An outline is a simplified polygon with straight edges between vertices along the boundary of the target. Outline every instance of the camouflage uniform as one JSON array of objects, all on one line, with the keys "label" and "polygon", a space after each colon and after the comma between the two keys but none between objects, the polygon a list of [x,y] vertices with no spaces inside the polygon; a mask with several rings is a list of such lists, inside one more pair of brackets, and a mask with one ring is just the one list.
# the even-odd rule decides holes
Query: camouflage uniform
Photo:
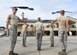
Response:
[{"label": "camouflage uniform", "polygon": [[26,44],[27,32],[27,27],[25,23],[22,27],[21,35],[22,37],[22,44],[25,48],[27,46],[24,44]]},{"label": "camouflage uniform", "polygon": [[15,15],[12,14],[8,16],[8,20],[10,20],[10,25],[11,23],[10,28],[10,32],[9,30],[10,34],[9,37],[10,35],[11,44],[10,51],[14,51],[14,48],[16,44],[17,38],[17,22],[19,18],[20,17],[18,17]]},{"label": "camouflage uniform", "polygon": [[41,22],[37,22],[35,26],[36,28],[36,35],[37,45],[38,49],[41,49],[42,43],[43,32],[42,31],[42,26],[43,26]]},{"label": "camouflage uniform", "polygon": [[50,47],[54,47],[54,30],[53,25],[51,25],[50,36],[50,45],[51,43]]},{"label": "camouflage uniform", "polygon": [[67,32],[66,23],[66,19],[67,21],[66,17],[62,16],[61,16],[56,19],[58,23],[59,27],[58,33],[59,39],[60,47],[62,51],[63,52],[59,52],[59,54],[66,54],[67,44]]}]

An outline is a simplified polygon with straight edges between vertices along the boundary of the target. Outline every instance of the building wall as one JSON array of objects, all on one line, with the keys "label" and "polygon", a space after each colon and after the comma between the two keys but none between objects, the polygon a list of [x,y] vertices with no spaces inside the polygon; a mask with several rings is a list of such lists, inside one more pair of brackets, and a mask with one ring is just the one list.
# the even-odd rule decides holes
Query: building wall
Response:
[{"label": "building wall", "polygon": [[[45,31],[45,35],[49,35],[50,33],[50,28],[51,30],[50,25],[50,23],[43,23]],[[35,23],[26,23],[30,26],[28,26],[28,30],[26,31],[30,32],[31,30],[31,26],[32,24],[35,28]],[[24,23],[20,22],[18,24],[18,32],[22,32],[21,31],[22,28],[21,28],[23,24]],[[74,28],[71,27],[71,32],[72,30],[73,35],[76,35],[76,27]],[[58,35],[58,29],[56,25],[55,26],[54,31],[55,35]]]}]

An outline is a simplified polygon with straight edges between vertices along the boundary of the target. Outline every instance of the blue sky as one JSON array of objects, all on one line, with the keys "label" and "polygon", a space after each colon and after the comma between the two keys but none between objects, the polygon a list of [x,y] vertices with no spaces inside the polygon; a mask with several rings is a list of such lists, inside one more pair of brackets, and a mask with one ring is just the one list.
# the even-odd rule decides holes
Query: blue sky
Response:
[{"label": "blue sky", "polygon": [[[10,7],[13,6],[27,6],[32,7],[36,10],[32,11],[28,10],[18,10],[17,14],[21,19],[21,13],[24,12],[25,13],[25,17],[29,19],[37,19],[37,17],[41,17],[43,19],[50,19],[51,20],[56,18],[59,14],[52,15],[52,13],[51,15],[52,11],[62,10],[63,9],[68,11],[72,11],[75,12],[76,11],[77,12],[77,6],[76,8],[77,4],[77,0],[0,0],[0,26],[5,26],[6,25],[6,21],[7,17],[11,12],[11,11]],[[71,16],[77,18],[77,13],[68,13],[67,12],[66,16]]]}]

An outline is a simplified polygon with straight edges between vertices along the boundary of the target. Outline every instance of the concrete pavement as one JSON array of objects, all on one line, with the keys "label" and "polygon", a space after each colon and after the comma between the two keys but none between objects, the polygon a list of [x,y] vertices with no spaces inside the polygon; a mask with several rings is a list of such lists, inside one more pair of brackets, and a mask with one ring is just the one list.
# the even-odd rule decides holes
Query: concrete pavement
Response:
[{"label": "concrete pavement", "polygon": [[[58,41],[58,37],[55,36],[55,47],[50,47],[50,45],[49,36],[45,36],[44,38],[43,36],[43,41],[42,49],[39,54],[39,51],[37,51],[36,40],[36,38],[34,37],[28,37],[27,40],[27,47],[22,47],[21,42],[22,44],[22,37],[18,37],[17,42],[15,49],[15,52],[19,53],[19,55],[58,55],[58,53],[60,50]],[[68,43],[67,52],[68,54],[66,55],[77,55],[77,36],[69,36],[68,39],[68,41],[67,45]],[[9,37],[1,37],[0,40],[0,55],[8,55],[10,45],[10,41]]]}]

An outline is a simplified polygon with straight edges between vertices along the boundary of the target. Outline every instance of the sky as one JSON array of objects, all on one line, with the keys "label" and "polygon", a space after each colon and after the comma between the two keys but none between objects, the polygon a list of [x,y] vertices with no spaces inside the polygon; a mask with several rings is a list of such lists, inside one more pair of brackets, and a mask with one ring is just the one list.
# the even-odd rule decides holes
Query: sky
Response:
[{"label": "sky", "polygon": [[6,24],[6,20],[8,16],[8,15],[12,13],[11,10],[10,6],[11,7],[16,6],[27,6],[35,9],[33,10],[35,11],[26,10],[28,9],[25,10],[19,9],[17,13],[17,14],[21,19],[21,15],[23,11],[25,14],[25,18],[32,19],[38,19],[36,18],[41,17],[41,19],[48,20],[52,20],[56,18],[56,17],[60,15],[58,14],[56,14],[52,15],[53,10],[54,11],[61,10],[71,11],[76,13],[67,13],[64,15],[69,16],[76,18],[77,18],[77,6],[76,8],[77,4],[77,0],[0,0],[0,26],[5,26]]}]

